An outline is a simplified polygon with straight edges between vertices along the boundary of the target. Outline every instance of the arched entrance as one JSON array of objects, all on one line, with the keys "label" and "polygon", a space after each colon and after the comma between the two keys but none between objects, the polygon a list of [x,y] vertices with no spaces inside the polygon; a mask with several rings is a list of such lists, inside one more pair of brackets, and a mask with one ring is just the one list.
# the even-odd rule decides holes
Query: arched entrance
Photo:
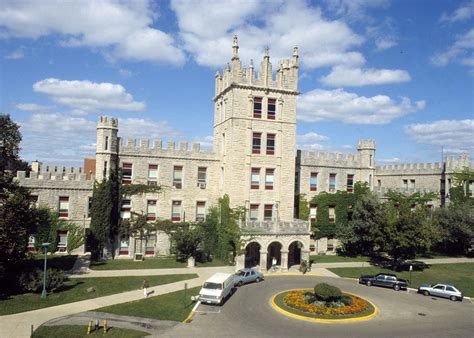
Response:
[{"label": "arched entrance", "polygon": [[256,266],[260,264],[260,244],[256,242],[251,242],[246,246],[245,261],[245,265],[244,263],[245,268],[251,268]]},{"label": "arched entrance", "polygon": [[277,265],[280,266],[281,264],[281,254],[282,244],[278,242],[273,242],[268,246],[267,255],[267,270],[271,268],[273,258],[276,258],[277,262]]},{"label": "arched entrance", "polygon": [[289,268],[294,265],[299,265],[301,262],[301,249],[303,248],[303,244],[299,241],[296,241],[291,243],[288,250],[288,268]]}]

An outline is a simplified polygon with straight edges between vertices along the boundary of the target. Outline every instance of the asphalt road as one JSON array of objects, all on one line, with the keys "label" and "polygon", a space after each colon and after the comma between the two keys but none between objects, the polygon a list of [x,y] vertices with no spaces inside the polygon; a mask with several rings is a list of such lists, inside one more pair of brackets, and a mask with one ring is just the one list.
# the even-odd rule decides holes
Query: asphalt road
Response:
[{"label": "asphalt road", "polygon": [[[359,285],[356,281],[339,278],[298,276],[276,276],[267,278],[263,283],[245,285],[237,290],[222,307],[207,305],[200,305],[191,323],[178,325],[163,335],[170,337],[186,336],[199,337],[319,337],[373,337],[377,336],[396,337],[472,337],[474,330],[474,304],[469,300],[454,302],[446,299],[422,296],[413,291],[396,291],[389,289]],[[314,323],[288,317],[274,310],[270,304],[271,297],[280,291],[297,288],[310,288],[321,282],[326,282],[340,287],[343,291],[352,292],[369,300],[378,307],[379,313],[375,318],[366,321],[342,323]]]}]

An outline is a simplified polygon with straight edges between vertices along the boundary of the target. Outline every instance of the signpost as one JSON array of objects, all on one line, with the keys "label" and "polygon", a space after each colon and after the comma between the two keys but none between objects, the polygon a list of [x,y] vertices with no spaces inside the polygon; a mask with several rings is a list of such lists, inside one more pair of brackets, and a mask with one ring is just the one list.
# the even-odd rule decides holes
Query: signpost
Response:
[{"label": "signpost", "polygon": [[413,267],[411,264],[409,268],[410,273],[410,277],[409,284],[413,283],[412,282],[412,273]]}]

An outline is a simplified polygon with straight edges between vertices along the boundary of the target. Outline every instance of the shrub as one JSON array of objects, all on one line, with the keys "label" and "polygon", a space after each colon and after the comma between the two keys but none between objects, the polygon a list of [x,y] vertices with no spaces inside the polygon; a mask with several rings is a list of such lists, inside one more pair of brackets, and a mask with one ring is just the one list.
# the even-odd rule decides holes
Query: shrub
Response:
[{"label": "shrub", "polygon": [[[43,287],[43,283],[44,271],[40,269],[35,269],[34,271],[26,272],[21,274],[19,281],[21,288],[25,291],[36,293],[40,293]],[[46,287],[47,291],[53,291],[62,286],[63,286],[65,277],[63,270],[53,269],[48,269],[47,272]]]},{"label": "shrub", "polygon": [[315,284],[314,291],[315,295],[318,300],[327,301],[325,302],[331,301],[335,301],[340,299],[342,295],[342,293],[340,289],[334,286],[325,283],[321,283],[316,285]]}]

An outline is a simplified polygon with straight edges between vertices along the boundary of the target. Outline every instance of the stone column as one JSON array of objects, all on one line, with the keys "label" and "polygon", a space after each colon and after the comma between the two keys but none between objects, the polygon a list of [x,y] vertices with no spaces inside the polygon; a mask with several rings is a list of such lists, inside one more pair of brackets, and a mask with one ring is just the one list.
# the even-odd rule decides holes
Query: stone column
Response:
[{"label": "stone column", "polygon": [[310,255],[310,251],[309,250],[305,250],[301,249],[301,259],[304,260],[308,261],[309,262]]},{"label": "stone column", "polygon": [[282,272],[284,272],[288,271],[288,255],[289,251],[287,250],[281,250],[281,260],[280,267]]},{"label": "stone column", "polygon": [[245,254],[241,254],[241,255],[236,256],[236,263],[235,267],[236,271],[237,271],[244,268],[245,266]]},{"label": "stone column", "polygon": [[260,251],[260,255],[259,270],[261,272],[266,272],[267,270],[267,251]]}]

